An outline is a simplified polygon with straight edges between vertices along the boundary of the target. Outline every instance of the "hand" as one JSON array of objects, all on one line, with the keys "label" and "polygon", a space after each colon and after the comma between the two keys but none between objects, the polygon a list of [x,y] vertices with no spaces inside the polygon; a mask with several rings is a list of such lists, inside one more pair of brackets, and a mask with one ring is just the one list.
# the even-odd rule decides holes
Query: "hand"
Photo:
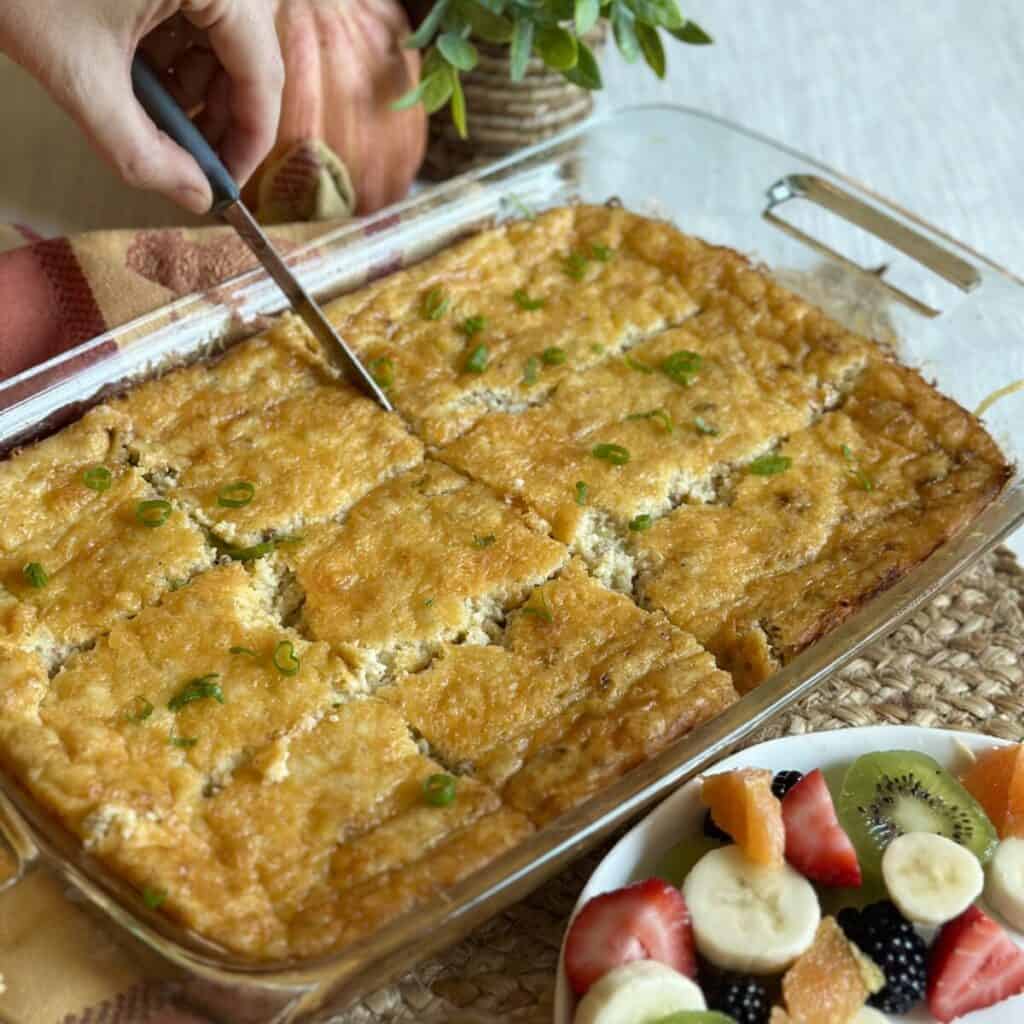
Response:
[{"label": "hand", "polygon": [[54,100],[72,115],[98,151],[130,185],[161,192],[196,214],[207,211],[213,201],[209,186],[196,161],[155,126],[133,96],[129,67],[139,47],[179,103],[196,117],[196,122],[241,185],[270,150],[276,136],[284,71],[274,23],[274,0],[0,0],[0,48],[41,81]]}]

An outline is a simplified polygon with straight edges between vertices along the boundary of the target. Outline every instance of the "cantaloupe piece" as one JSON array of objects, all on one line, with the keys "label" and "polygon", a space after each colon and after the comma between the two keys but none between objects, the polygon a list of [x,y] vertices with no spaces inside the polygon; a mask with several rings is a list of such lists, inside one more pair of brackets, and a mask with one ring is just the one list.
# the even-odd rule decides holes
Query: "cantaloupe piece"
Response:
[{"label": "cantaloupe piece", "polygon": [[710,810],[714,822],[731,836],[745,856],[754,863],[766,866],[781,867],[784,862],[785,834],[780,801],[771,793],[772,771],[760,769],[740,769],[706,777],[702,783],[701,798]]}]

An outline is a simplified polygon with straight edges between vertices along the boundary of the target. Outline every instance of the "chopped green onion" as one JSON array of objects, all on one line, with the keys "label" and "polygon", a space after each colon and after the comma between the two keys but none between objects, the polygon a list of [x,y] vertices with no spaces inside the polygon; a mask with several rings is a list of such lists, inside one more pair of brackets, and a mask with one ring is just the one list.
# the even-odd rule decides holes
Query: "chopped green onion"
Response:
[{"label": "chopped green onion", "polygon": [[229,653],[233,655],[244,655],[252,657],[258,657],[258,652],[248,647],[242,646],[233,646],[229,648]]},{"label": "chopped green onion", "polygon": [[848,445],[843,444],[841,448],[844,458],[848,466],[850,474],[861,489],[867,492],[873,491],[875,487],[875,482],[872,477],[866,473],[860,465],[859,461]]},{"label": "chopped green onion", "polygon": [[177,712],[190,703],[205,699],[212,699],[223,705],[224,697],[220,685],[213,681],[220,677],[216,672],[189,681],[167,704],[168,709],[173,712]]},{"label": "chopped green onion", "polygon": [[674,381],[683,386],[690,386],[697,372],[702,368],[703,359],[700,354],[686,350],[680,350],[665,358],[660,365],[661,371]]},{"label": "chopped green onion", "polygon": [[149,528],[155,528],[164,525],[171,516],[172,508],[170,502],[162,499],[152,499],[139,502],[135,513],[137,521],[142,525]]},{"label": "chopped green onion", "polygon": [[652,516],[648,514],[640,514],[633,518],[628,524],[629,530],[633,532],[642,532],[650,529],[653,524]]},{"label": "chopped green onion", "polygon": [[275,550],[276,544],[285,542],[284,537],[276,542],[272,540],[265,541],[248,547],[239,547],[229,544],[214,535],[211,540],[220,553],[233,560],[245,562],[255,560],[271,553]]},{"label": "chopped green onion", "polygon": [[37,562],[29,562],[23,568],[23,574],[28,583],[35,589],[41,589],[47,585],[49,579],[47,574],[42,565]]},{"label": "chopped green onion", "polygon": [[494,544],[496,540],[495,534],[482,535],[484,536],[475,535],[472,542],[473,547],[480,549],[486,548]]},{"label": "chopped green onion", "polygon": [[434,598],[428,598],[423,601],[424,607],[431,607],[434,603]]},{"label": "chopped green onion", "polygon": [[755,475],[767,477],[781,474],[790,468],[792,461],[789,457],[775,454],[767,454],[754,459],[748,466],[749,472]]},{"label": "chopped green onion", "polygon": [[629,369],[646,374],[653,374],[654,368],[638,360],[627,354],[624,358],[624,363]]},{"label": "chopped green onion", "polygon": [[83,484],[88,488],[97,492],[104,492],[111,488],[112,482],[112,475],[110,470],[104,466],[100,465],[96,465],[85,470],[82,477]]},{"label": "chopped green onion", "polygon": [[273,656],[273,662],[278,671],[282,674],[289,677],[297,675],[301,666],[300,658],[295,652],[294,644],[287,640],[282,640],[276,645]]},{"label": "chopped green onion", "polygon": [[429,320],[436,321],[442,318],[449,308],[450,298],[443,288],[435,287],[428,292],[424,299],[422,311],[424,317]]},{"label": "chopped green onion", "polygon": [[189,749],[195,746],[198,741],[197,737],[172,736],[168,737],[171,745],[182,749]]},{"label": "chopped green onion", "polygon": [[169,591],[174,592],[183,588],[188,585],[189,581],[187,578],[179,578],[175,577],[168,580]]},{"label": "chopped green onion", "polygon": [[386,389],[392,386],[395,378],[393,361],[387,357],[380,357],[371,361],[368,367],[375,381],[381,388]]},{"label": "chopped green onion", "polygon": [[517,289],[513,295],[513,299],[520,308],[526,311],[535,311],[544,307],[546,301],[542,298],[531,298],[525,290],[521,289]]},{"label": "chopped green onion", "polygon": [[481,344],[473,348],[466,359],[464,366],[464,371],[478,374],[484,372],[487,366],[489,355],[487,347]]},{"label": "chopped green onion", "polygon": [[166,889],[146,886],[142,894],[143,901],[148,908],[155,910],[162,906],[166,900],[168,895]]},{"label": "chopped green onion", "polygon": [[710,424],[699,415],[694,418],[694,426],[698,433],[702,435],[712,436],[716,436],[720,433],[718,428]]},{"label": "chopped green onion", "polygon": [[666,433],[672,434],[674,431],[674,425],[670,415],[666,410],[660,408],[641,413],[631,414],[625,418],[629,421],[649,419],[659,423]]},{"label": "chopped green onion", "polygon": [[615,250],[605,245],[595,243],[590,246],[590,251],[592,258],[601,262],[608,262],[615,256]]},{"label": "chopped green onion", "polygon": [[608,462],[614,465],[619,466],[627,464],[630,459],[630,455],[629,451],[620,445],[603,443],[595,446],[592,450],[592,455],[597,458]]},{"label": "chopped green onion", "polygon": [[239,508],[247,506],[253,499],[255,492],[255,486],[250,481],[238,480],[224,486],[218,494],[218,505],[227,508]]},{"label": "chopped green onion", "polygon": [[563,348],[552,346],[543,350],[541,358],[546,365],[561,365],[565,363],[567,359],[567,354]]},{"label": "chopped green onion", "polygon": [[576,281],[582,281],[585,276],[587,267],[589,262],[586,256],[577,251],[572,251],[565,260],[563,266],[566,273],[569,277]]},{"label": "chopped green onion", "polygon": [[444,773],[431,774],[425,781],[423,788],[424,798],[429,805],[440,807],[448,806],[453,803],[456,797],[457,782],[454,776]]},{"label": "chopped green onion", "polygon": [[141,723],[150,717],[154,710],[154,705],[146,698],[141,695],[137,695],[129,701],[124,712],[124,718],[135,723]]},{"label": "chopped green onion", "polygon": [[540,363],[536,356],[530,356],[527,361],[524,368],[524,373],[522,381],[525,385],[530,386],[536,384],[538,378]]},{"label": "chopped green onion", "polygon": [[553,616],[548,606],[543,592],[538,592],[536,596],[538,603],[523,606],[521,610],[523,614],[532,616],[547,624],[553,623]]},{"label": "chopped green onion", "polygon": [[582,481],[578,481],[575,485],[575,500],[577,505],[582,506],[586,505],[588,493],[588,485]]},{"label": "chopped green onion", "polygon": [[487,319],[480,314],[475,316],[467,317],[461,324],[459,328],[462,333],[468,338],[472,338],[477,334],[483,331],[487,326]]},{"label": "chopped green onion", "polygon": [[603,355],[605,351],[605,346],[599,343],[594,342],[596,343],[592,343],[590,347],[592,352],[597,355]]}]

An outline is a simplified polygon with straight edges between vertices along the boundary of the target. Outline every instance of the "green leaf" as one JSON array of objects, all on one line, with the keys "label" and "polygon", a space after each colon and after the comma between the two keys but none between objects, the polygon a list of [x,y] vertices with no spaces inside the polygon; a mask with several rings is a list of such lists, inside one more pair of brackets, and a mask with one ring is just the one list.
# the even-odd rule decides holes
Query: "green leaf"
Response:
[{"label": "green leaf", "polygon": [[592,29],[600,17],[600,0],[575,0],[574,15],[576,33],[581,36]]},{"label": "green leaf", "polygon": [[578,43],[578,54],[576,66],[563,73],[564,77],[573,84],[589,90],[598,90],[603,87],[603,83],[598,65],[593,53],[581,39]]},{"label": "green leaf", "polygon": [[451,112],[452,120],[460,137],[465,140],[468,136],[466,102],[460,79],[458,74],[453,74],[453,89],[451,99]]},{"label": "green leaf", "polygon": [[514,29],[510,52],[510,63],[511,79],[517,83],[524,78],[528,62],[532,52],[534,29],[533,22],[517,16],[514,23]]},{"label": "green leaf", "polygon": [[670,30],[672,35],[679,41],[692,45],[709,45],[713,43],[712,37],[705,32],[698,24],[688,19],[683,26],[678,29]]},{"label": "green leaf", "polygon": [[437,43],[438,50],[449,64],[461,71],[471,71],[476,65],[478,61],[478,53],[475,46],[467,40],[455,32],[446,32],[438,38]]},{"label": "green leaf", "polygon": [[636,13],[637,20],[653,26],[663,27],[671,31],[682,30],[687,21],[682,15],[675,0],[628,0]]},{"label": "green leaf", "polygon": [[578,51],[576,39],[566,28],[556,27],[543,27],[537,32],[535,44],[538,53],[546,65],[557,71],[566,71],[574,67],[577,61]]},{"label": "green leaf", "polygon": [[636,25],[636,33],[645,61],[659,79],[664,79],[666,71],[666,59],[664,50],[658,30],[645,24],[641,23]]},{"label": "green leaf", "polygon": [[640,54],[640,46],[636,31],[635,18],[633,13],[622,3],[618,3],[613,6],[612,24],[615,40],[619,50],[625,60],[629,63],[635,62]]},{"label": "green leaf", "polygon": [[499,15],[503,14],[507,5],[505,0],[469,0],[468,6],[473,6],[475,2],[495,15]]},{"label": "green leaf", "polygon": [[391,104],[391,108],[395,110],[402,110],[410,108],[424,101],[424,98],[428,91],[437,86],[433,81],[438,72],[428,73],[424,64],[419,84]]},{"label": "green leaf", "polygon": [[455,74],[451,68],[447,66],[432,73],[426,80],[428,87],[424,92],[422,100],[424,108],[428,114],[432,114],[445,105],[453,93]]},{"label": "green leaf", "polygon": [[483,6],[471,0],[464,6],[464,14],[473,34],[484,41],[496,44],[506,44],[510,42],[513,36],[513,23],[507,18],[495,13]]},{"label": "green leaf", "polygon": [[448,7],[449,0],[438,0],[416,30],[405,42],[405,47],[411,49],[421,49],[428,45],[440,26]]}]

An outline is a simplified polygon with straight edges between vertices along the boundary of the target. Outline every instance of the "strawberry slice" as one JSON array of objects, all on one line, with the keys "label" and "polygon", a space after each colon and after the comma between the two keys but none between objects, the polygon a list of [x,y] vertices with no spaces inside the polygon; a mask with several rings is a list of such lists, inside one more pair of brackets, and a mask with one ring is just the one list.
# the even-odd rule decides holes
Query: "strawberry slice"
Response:
[{"label": "strawberry slice", "polygon": [[998,924],[975,906],[971,906],[961,915],[943,926],[930,953],[926,997],[928,1006],[934,1017],[943,1024],[972,1011],[991,1006],[1024,991],[1024,951],[1016,945]]},{"label": "strawberry slice", "polygon": [[598,980],[613,968],[638,960],[649,959],[669,965],[690,978],[695,978],[697,973],[696,955],[689,911],[680,890],[660,879],[653,878],[596,897],[586,903],[574,920],[567,936],[564,957],[567,978],[577,994],[582,995]]},{"label": "strawberry slice", "polygon": [[862,877],[854,845],[839,824],[832,799],[823,774],[819,768],[808,774],[787,793],[782,802],[782,815],[786,833],[785,855],[790,864],[808,879],[830,886],[856,887],[861,885]]}]

